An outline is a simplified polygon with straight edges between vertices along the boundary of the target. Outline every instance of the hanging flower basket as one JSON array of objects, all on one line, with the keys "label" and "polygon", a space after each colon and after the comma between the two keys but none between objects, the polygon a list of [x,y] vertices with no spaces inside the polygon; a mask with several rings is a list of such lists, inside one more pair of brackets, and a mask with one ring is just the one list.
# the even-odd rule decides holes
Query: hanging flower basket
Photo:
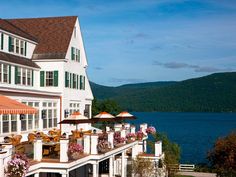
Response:
[{"label": "hanging flower basket", "polygon": [[156,132],[156,131],[155,127],[151,126],[146,129],[146,133],[151,134],[155,134]]},{"label": "hanging flower basket", "polygon": [[75,160],[79,159],[83,154],[83,146],[81,144],[71,143],[69,146],[68,151],[68,155],[70,159]]},{"label": "hanging flower basket", "polygon": [[82,157],[83,155],[83,153],[75,152],[69,155],[69,157],[70,159],[75,160],[76,160]]},{"label": "hanging flower basket", "polygon": [[7,162],[7,168],[5,169],[5,173],[6,177],[25,177],[25,176],[28,171],[30,164],[29,166],[29,161],[25,155],[21,154],[15,154],[11,160]]}]

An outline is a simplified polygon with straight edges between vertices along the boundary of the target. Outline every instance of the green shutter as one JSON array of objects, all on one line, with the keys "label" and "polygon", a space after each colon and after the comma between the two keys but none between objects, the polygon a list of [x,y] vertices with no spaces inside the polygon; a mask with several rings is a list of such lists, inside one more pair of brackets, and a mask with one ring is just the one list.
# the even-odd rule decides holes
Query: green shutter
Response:
[{"label": "green shutter", "polygon": [[15,84],[18,84],[19,80],[18,82],[18,68],[19,67],[15,66]]},{"label": "green shutter", "polygon": [[32,69],[32,80],[31,78],[32,84],[31,84],[33,87],[34,83],[34,71]]},{"label": "green shutter", "polygon": [[83,77],[84,76],[80,75],[80,91],[83,87],[82,86],[82,81]]},{"label": "green shutter", "polygon": [[25,42],[25,50],[24,48],[25,52],[24,50],[24,56],[28,55],[27,54],[27,42]]},{"label": "green shutter", "polygon": [[76,89],[78,89],[78,81],[79,83],[78,75],[76,75],[77,79],[76,80]]},{"label": "green shutter", "polygon": [[44,71],[40,71],[40,86],[43,87],[44,87],[45,77],[45,72]]},{"label": "green shutter", "polygon": [[54,71],[54,86],[58,86],[58,71]]},{"label": "green shutter", "polygon": [[4,36],[2,32],[1,34],[1,48],[3,51],[4,40]]},{"label": "green shutter", "polygon": [[65,72],[65,87],[68,87],[68,78],[67,80],[68,76],[68,72]]},{"label": "green shutter", "polygon": [[70,88],[73,88],[72,83],[72,74],[70,72]]},{"label": "green shutter", "polygon": [[11,84],[11,65],[9,65],[9,84]]},{"label": "green shutter", "polygon": [[12,39],[10,35],[9,37],[8,44],[8,50],[10,53],[11,49],[11,43]]},{"label": "green shutter", "polygon": [[71,48],[71,59],[74,60],[75,58],[73,57],[75,57],[74,53],[74,49],[76,48],[72,47]]}]

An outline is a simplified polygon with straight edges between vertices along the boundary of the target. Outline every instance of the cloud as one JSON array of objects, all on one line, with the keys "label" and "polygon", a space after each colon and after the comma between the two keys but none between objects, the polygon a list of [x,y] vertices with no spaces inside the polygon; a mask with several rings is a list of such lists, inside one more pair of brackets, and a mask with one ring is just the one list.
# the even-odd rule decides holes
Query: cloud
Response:
[{"label": "cloud", "polygon": [[95,70],[103,70],[105,68],[101,67],[94,67]]},{"label": "cloud", "polygon": [[144,79],[132,78],[110,78],[110,80],[108,81],[115,83],[136,83],[145,82],[145,80]]},{"label": "cloud", "polygon": [[162,66],[165,68],[172,69],[182,69],[187,68],[194,69],[195,72],[205,72],[209,73],[214,72],[231,71],[233,70],[230,68],[219,68],[207,66],[194,65],[186,64],[188,63],[176,62],[170,62],[164,63],[157,61],[153,61],[153,65],[157,65]]},{"label": "cloud", "polygon": [[135,33],[134,38],[148,38],[149,36],[149,35],[141,32],[136,34]]}]

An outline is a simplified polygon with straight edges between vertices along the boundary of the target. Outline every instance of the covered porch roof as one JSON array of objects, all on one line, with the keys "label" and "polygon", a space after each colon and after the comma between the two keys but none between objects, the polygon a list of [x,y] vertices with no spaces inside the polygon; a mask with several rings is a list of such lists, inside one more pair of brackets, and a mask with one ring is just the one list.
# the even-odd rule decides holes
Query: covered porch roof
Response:
[{"label": "covered porch roof", "polygon": [[15,100],[14,100],[2,95],[0,95],[0,114],[33,114],[37,113],[38,110],[32,107],[26,105]]}]

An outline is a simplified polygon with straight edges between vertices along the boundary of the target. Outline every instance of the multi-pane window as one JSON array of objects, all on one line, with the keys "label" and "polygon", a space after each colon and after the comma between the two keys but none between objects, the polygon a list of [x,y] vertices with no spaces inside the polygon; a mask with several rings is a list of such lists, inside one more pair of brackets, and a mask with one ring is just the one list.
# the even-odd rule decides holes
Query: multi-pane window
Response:
[{"label": "multi-pane window", "polygon": [[71,60],[76,60],[74,61],[80,62],[80,50],[74,47],[71,47]]},{"label": "multi-pane window", "polygon": [[4,83],[8,83],[8,70],[9,66],[7,64],[3,64],[3,81]]},{"label": "multi-pane window", "polygon": [[69,113],[71,114],[75,112],[79,112],[80,109],[79,108],[80,104],[75,102],[72,103],[72,101],[69,105]]},{"label": "multi-pane window", "polygon": [[57,125],[57,103],[55,102],[43,102],[43,110],[45,113],[45,117],[43,119],[43,128],[49,128],[56,127]]},{"label": "multi-pane window", "polygon": [[17,115],[14,114],[14,115],[3,114],[2,117],[2,133],[10,133],[17,132]]},{"label": "multi-pane window", "polygon": [[25,42],[24,41],[20,41],[20,53],[21,55],[25,55]]},{"label": "multi-pane window", "polygon": [[2,116],[2,125],[3,123],[2,127],[3,125],[2,133],[8,133],[9,131],[9,127],[10,129],[9,124],[9,115],[5,114],[3,115]]},{"label": "multi-pane window", "polygon": [[22,85],[26,85],[26,69],[23,68],[22,71]]},{"label": "multi-pane window", "polygon": [[40,85],[41,87],[48,86],[58,86],[58,71],[40,71]]},{"label": "multi-pane window", "polygon": [[6,83],[10,83],[11,80],[10,76],[11,78],[11,66],[7,64],[4,64],[0,63],[0,82]]},{"label": "multi-pane window", "polygon": [[15,66],[15,84],[25,85],[32,86],[33,86],[33,70],[19,67]]},{"label": "multi-pane window", "polygon": [[9,42],[8,46],[9,44],[8,51],[10,52],[22,55],[26,55],[26,47],[27,43],[26,42],[13,37],[9,36]]},{"label": "multi-pane window", "polygon": [[9,52],[14,52],[15,51],[14,48],[15,48],[14,41],[15,43],[15,38],[12,38],[14,37],[9,36]]},{"label": "multi-pane window", "polygon": [[85,76],[82,76],[81,74],[80,79],[80,90],[85,90]]},{"label": "multi-pane window", "polygon": [[53,71],[47,71],[46,74],[46,86],[53,86],[53,79],[54,79],[53,75]]},{"label": "multi-pane window", "polygon": [[31,85],[32,83],[31,84],[32,78],[31,73],[32,75],[32,70],[27,70],[27,85]]},{"label": "multi-pane window", "polygon": [[20,43],[18,39],[16,39],[16,53],[19,54],[20,52]]},{"label": "multi-pane window", "polygon": [[78,89],[79,83],[79,75],[73,73],[65,72],[65,87],[67,88],[71,88]]},{"label": "multi-pane window", "polygon": [[34,115],[34,119],[35,127],[33,128],[38,129],[39,127],[39,102],[35,102],[34,105],[34,107],[38,110],[36,114]]},{"label": "multi-pane window", "polygon": [[13,115],[11,115],[11,132],[16,132],[17,130],[17,115],[15,114]]}]

